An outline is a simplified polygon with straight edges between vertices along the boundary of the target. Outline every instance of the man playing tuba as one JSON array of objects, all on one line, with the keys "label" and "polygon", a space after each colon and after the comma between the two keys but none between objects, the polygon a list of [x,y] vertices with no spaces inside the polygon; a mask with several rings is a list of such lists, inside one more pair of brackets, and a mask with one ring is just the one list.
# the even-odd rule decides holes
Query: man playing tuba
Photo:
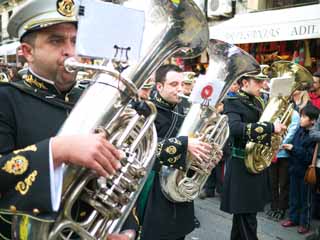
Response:
[{"label": "man playing tuba", "polygon": [[[0,226],[2,239],[11,239],[10,222],[8,215],[22,214],[41,219],[46,215],[45,220],[54,218],[54,214],[59,208],[61,199],[62,177],[62,164],[73,164],[92,169],[102,176],[112,175],[120,166],[119,160],[121,156],[118,150],[106,140],[104,136],[99,134],[92,134],[73,136],[64,136],[54,137],[81,94],[80,90],[75,87],[75,75],[66,71],[64,67],[64,59],[75,55],[75,44],[77,29],[77,23],[74,7],[63,9],[59,0],[49,0],[45,1],[33,0],[22,6],[10,20],[8,27],[9,34],[20,39],[22,52],[29,65],[27,76],[23,79],[17,79],[11,83],[1,83],[0,88],[0,179],[2,183],[0,189],[1,196],[0,201],[1,215]],[[122,240],[129,239],[123,235],[115,235],[108,238]]]},{"label": "man playing tuba", "polygon": [[[133,214],[141,228],[141,240],[183,240],[187,234],[193,231],[194,227],[194,207],[193,202],[182,202],[174,203],[168,200],[163,193],[160,185],[159,172],[162,165],[181,170],[186,170],[186,159],[187,153],[191,154],[196,157],[200,157],[208,160],[211,147],[209,144],[184,136],[176,137],[185,117],[183,107],[180,103],[181,100],[179,95],[182,91],[183,79],[183,74],[181,69],[177,65],[168,64],[162,66],[157,70],[155,75],[157,92],[153,101],[157,107],[158,113],[155,123],[158,135],[158,147],[156,161],[154,165],[153,170],[140,196],[138,203],[137,212],[133,211]],[[133,223],[129,221],[128,224]]]},{"label": "man playing tuba", "polygon": [[262,74],[256,75],[246,75],[239,80],[240,90],[234,97],[227,98],[224,103],[224,113],[229,117],[230,137],[232,145],[232,157],[227,164],[221,204],[221,210],[233,214],[233,221],[230,240],[257,240],[257,212],[264,210],[264,206],[270,199],[268,174],[265,170],[258,174],[253,174],[248,171],[245,165],[245,147],[247,142],[250,141],[270,146],[272,133],[279,133],[285,129],[285,125],[278,123],[274,124],[267,122],[258,122],[264,107],[264,103],[260,96],[260,91],[267,76]]}]

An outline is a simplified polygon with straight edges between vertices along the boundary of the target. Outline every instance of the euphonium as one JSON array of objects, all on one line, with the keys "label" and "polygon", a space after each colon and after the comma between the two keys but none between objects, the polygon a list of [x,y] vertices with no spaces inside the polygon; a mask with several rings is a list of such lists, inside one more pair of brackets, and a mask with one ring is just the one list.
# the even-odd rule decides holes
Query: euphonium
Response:
[{"label": "euphonium", "polygon": [[[293,82],[290,88],[290,94],[283,96],[279,96],[271,97],[258,122],[269,122],[274,123],[278,121],[288,127],[291,121],[291,117],[293,110],[293,105],[291,102],[291,96],[295,90],[304,90],[312,84],[312,76],[310,72],[299,64],[287,61],[279,61],[272,64],[269,70],[272,77],[293,77]],[[249,172],[257,174],[269,167],[281,143],[284,136],[284,132],[283,134],[273,134],[271,138],[271,145],[269,146],[264,145],[252,142],[247,142],[245,150],[245,164]]]},{"label": "euphonium", "polygon": [[[182,202],[194,200],[199,194],[211,172],[221,158],[221,152],[224,145],[229,136],[228,120],[226,115],[222,115],[213,107],[193,103],[177,136],[186,136],[198,138],[212,145],[213,149],[210,155],[210,162],[200,161],[189,155],[187,158],[187,171],[183,171],[168,167],[163,166],[160,173],[160,180],[162,191],[168,200],[175,202]],[[209,81],[220,81],[224,86],[218,96],[217,103],[221,103],[232,83],[245,74],[258,72],[260,68],[255,59],[243,50],[233,45],[220,41],[211,39],[209,43],[208,51],[210,59],[209,66],[206,77]]]},{"label": "euphonium", "polygon": [[[49,239],[69,239],[75,236],[84,239],[106,239],[108,234],[118,232],[135,202],[152,167],[157,143],[157,137],[153,122],[156,112],[155,106],[149,103],[152,114],[146,119],[127,106],[129,101],[137,96],[137,90],[161,64],[164,60],[173,55],[183,57],[194,57],[200,54],[206,47],[209,34],[206,20],[200,9],[190,0],[185,0],[177,2],[158,0],[139,1],[139,3],[150,8],[145,10],[146,17],[145,32],[143,47],[142,60],[130,69],[126,69],[121,75],[105,66],[96,66],[77,63],[73,60],[66,60],[65,67],[70,70],[84,70],[89,69],[96,72],[91,85],[84,93],[57,135],[87,134],[94,132],[99,126],[103,127],[107,133],[109,141],[126,153],[126,158],[121,161],[122,167],[111,179],[99,178],[89,170],[74,166],[68,166],[64,174],[64,179],[61,209],[55,222],[41,220],[33,216],[15,216],[14,225],[14,234],[15,238],[38,240]],[[86,205],[86,216],[73,215],[77,206]]]}]

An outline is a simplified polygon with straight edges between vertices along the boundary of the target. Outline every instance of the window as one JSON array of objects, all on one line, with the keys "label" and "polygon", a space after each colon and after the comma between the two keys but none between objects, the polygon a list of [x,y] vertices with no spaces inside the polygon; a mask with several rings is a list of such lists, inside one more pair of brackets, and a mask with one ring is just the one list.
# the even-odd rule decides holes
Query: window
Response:
[{"label": "window", "polygon": [[267,3],[267,9],[274,8],[285,8],[289,7],[305,5],[316,4],[319,2],[315,0],[272,0],[270,1],[266,1]]}]

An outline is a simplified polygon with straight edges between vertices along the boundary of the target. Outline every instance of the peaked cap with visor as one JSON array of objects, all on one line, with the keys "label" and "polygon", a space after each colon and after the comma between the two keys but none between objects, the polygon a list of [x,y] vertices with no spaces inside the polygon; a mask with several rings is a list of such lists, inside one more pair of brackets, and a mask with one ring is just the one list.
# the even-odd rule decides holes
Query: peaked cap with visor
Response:
[{"label": "peaked cap with visor", "polygon": [[77,22],[76,14],[77,12],[76,5],[74,0],[31,0],[21,5],[16,12],[11,18],[8,25],[7,29],[10,36],[20,39],[28,33],[33,32],[57,24],[69,22],[73,23]]}]

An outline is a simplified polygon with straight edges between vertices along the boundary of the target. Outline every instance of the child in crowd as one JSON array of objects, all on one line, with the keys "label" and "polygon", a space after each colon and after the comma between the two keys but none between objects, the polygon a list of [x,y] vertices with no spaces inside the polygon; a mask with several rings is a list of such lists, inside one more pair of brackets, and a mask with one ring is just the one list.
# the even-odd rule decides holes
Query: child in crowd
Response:
[{"label": "child in crowd", "polygon": [[292,141],[292,144],[283,144],[282,148],[288,151],[290,156],[289,161],[290,188],[289,193],[289,219],[282,223],[282,227],[291,227],[299,225],[298,229],[298,233],[303,234],[307,233],[310,227],[311,195],[310,187],[304,181],[304,176],[306,171],[312,160],[313,153],[316,143],[309,135],[310,128],[314,125],[319,115],[319,110],[309,102],[305,107],[301,109],[300,127],[295,134]]}]

